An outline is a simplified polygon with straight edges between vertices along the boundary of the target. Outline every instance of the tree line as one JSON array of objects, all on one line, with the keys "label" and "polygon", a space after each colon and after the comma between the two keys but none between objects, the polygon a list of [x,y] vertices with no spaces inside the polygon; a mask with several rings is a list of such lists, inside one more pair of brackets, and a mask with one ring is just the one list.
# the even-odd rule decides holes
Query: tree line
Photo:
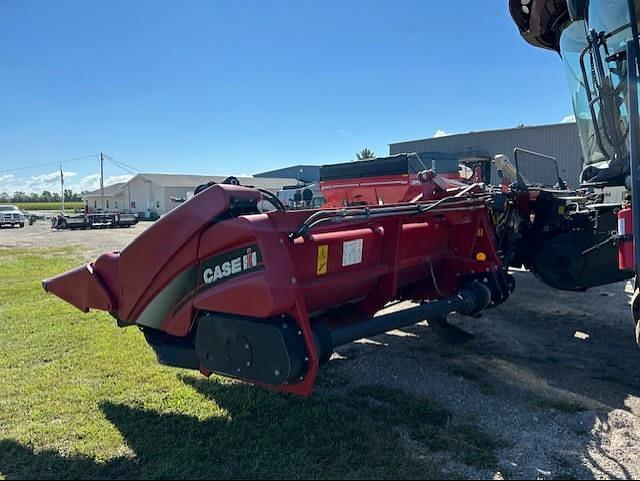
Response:
[{"label": "tree line", "polygon": [[[33,193],[15,192],[12,194],[5,192],[0,193],[0,203],[40,203],[61,202],[61,195],[59,192],[53,193],[44,190],[41,194]],[[87,192],[75,193],[69,189],[65,189],[64,194],[64,198],[65,202],[77,202],[82,201],[82,195]]]}]

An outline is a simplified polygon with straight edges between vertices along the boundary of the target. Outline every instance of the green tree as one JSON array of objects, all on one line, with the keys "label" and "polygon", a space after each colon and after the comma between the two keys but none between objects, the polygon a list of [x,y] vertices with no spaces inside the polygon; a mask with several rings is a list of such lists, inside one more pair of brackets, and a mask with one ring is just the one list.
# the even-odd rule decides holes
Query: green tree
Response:
[{"label": "green tree", "polygon": [[27,196],[24,192],[19,192],[14,192],[12,201],[15,202],[24,202],[26,201],[28,197]]},{"label": "green tree", "polygon": [[[0,202],[7,203],[37,203],[60,202],[61,198],[61,194],[57,192],[53,193],[49,191],[44,191],[41,193],[33,193],[15,192],[11,195],[7,193],[0,193]],[[64,194],[66,202],[78,202],[82,200],[82,195],[87,192],[80,194],[76,193],[69,189],[65,189]]]},{"label": "green tree", "polygon": [[356,154],[358,160],[363,160],[372,159],[376,157],[375,153],[369,149],[368,148],[364,148],[364,149]]}]

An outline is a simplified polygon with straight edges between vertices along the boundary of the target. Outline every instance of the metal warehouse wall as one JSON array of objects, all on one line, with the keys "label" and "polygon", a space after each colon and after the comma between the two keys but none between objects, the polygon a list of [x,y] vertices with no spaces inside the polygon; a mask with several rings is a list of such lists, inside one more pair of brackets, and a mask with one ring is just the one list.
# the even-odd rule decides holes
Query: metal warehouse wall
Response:
[{"label": "metal warehouse wall", "polygon": [[[552,156],[557,158],[560,175],[567,182],[570,187],[577,187],[583,162],[583,156],[578,134],[576,123],[566,123],[540,126],[529,126],[512,129],[477,132],[434,138],[390,144],[390,154],[410,152],[443,152],[457,155],[478,154],[490,155],[505,154],[512,160],[514,148],[518,147]],[[549,169],[549,164],[545,162],[537,162],[528,165],[527,172],[535,172],[535,169]],[[535,162],[531,157],[523,155],[522,162]],[[542,176],[548,176],[549,172],[537,172]]]}]

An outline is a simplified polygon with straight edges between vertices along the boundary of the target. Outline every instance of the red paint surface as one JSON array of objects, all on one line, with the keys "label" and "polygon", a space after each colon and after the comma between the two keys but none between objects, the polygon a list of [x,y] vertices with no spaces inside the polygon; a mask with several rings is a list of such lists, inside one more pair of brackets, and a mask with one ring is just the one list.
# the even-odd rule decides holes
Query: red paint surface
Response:
[{"label": "red paint surface", "polygon": [[[309,356],[309,372],[298,384],[275,388],[303,395],[311,394],[318,367],[318,360],[311,327],[314,317],[330,315],[331,310],[348,304],[353,306],[357,315],[370,316],[389,302],[400,297],[419,301],[451,295],[459,286],[464,276],[500,267],[495,245],[494,233],[487,208],[483,202],[462,199],[456,203],[418,215],[399,214],[383,218],[327,224],[292,242],[287,235],[296,230],[313,211],[278,212],[251,215],[216,221],[219,216],[228,210],[234,198],[260,198],[259,192],[251,189],[217,184],[177,208],[146,231],[120,254],[109,254],[97,260],[95,274],[88,265],[50,280],[48,290],[82,309],[117,310],[121,320],[132,322],[168,283],[186,269],[214,256],[236,249],[258,244],[265,268],[241,275],[208,289],[197,291],[195,279],[192,293],[162,322],[163,329],[174,336],[187,336],[198,311],[221,312],[257,318],[266,318],[286,314],[295,319],[304,338]],[[343,265],[344,242],[362,240],[362,262],[349,266]],[[327,272],[318,271],[318,253],[321,246],[328,246]],[[475,259],[480,252],[487,259],[481,262]]]},{"label": "red paint surface", "polygon": [[633,240],[633,217],[631,208],[628,207],[619,211],[618,216],[619,227],[624,227],[624,231],[618,232],[618,236],[622,236],[619,242],[619,269],[624,270],[635,271],[634,241]]}]

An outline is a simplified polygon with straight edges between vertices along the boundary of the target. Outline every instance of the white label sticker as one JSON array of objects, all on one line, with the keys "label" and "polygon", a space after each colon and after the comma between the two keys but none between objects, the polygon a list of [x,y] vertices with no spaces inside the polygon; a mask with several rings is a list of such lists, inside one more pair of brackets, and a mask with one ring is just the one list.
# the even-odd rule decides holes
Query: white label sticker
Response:
[{"label": "white label sticker", "polygon": [[619,218],[618,221],[618,234],[620,235],[624,235],[626,232],[626,223],[624,218]]},{"label": "white label sticker", "polygon": [[343,251],[342,266],[345,267],[355,265],[362,263],[363,245],[363,239],[358,239],[350,241],[345,241],[343,244]]}]

